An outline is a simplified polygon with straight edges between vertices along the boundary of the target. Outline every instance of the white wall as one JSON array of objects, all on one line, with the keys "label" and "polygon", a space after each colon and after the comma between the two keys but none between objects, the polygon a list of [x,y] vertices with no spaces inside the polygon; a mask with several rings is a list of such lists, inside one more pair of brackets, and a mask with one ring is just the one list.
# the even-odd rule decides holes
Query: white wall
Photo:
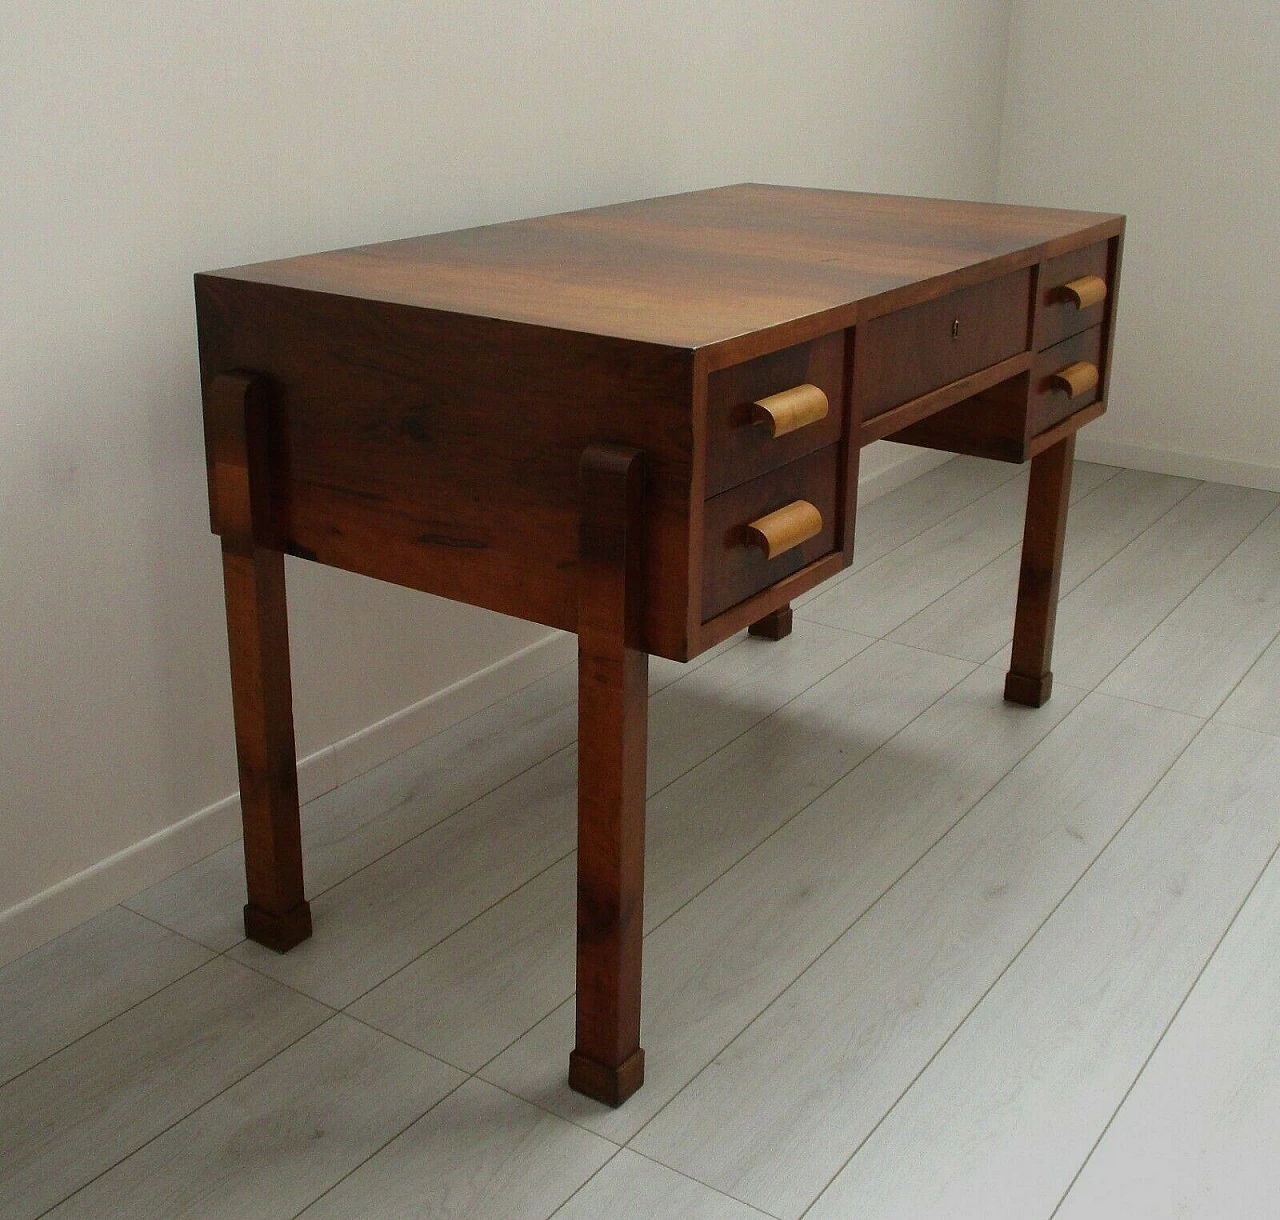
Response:
[{"label": "white wall", "polygon": [[[123,4],[116,0],[34,0],[0,15],[0,319],[0,713],[0,897],[3,959],[226,839],[235,779],[217,541],[208,533],[190,279],[200,269],[747,179],[985,198],[993,192],[1009,0],[792,0],[648,0],[519,4],[484,0]],[[291,560],[289,571],[300,754],[312,754],[545,636],[543,629]],[[92,887],[63,886],[52,901],[29,901],[122,851]],[[164,853],[132,851],[186,818]]]},{"label": "white wall", "polygon": [[998,187],[1000,199],[1126,212],[1128,219],[1109,413],[1081,436],[1081,453],[1125,464],[1280,489],[1280,340],[1280,4],[1272,0],[1014,0]]}]

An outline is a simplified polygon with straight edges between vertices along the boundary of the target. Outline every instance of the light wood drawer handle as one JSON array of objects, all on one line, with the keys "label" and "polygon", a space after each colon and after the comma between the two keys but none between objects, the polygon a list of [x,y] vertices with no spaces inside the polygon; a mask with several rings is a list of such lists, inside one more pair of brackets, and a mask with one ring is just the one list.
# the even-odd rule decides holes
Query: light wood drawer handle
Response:
[{"label": "light wood drawer handle", "polygon": [[1088,362],[1077,362],[1052,375],[1049,379],[1052,389],[1056,391],[1064,391],[1073,399],[1098,386],[1099,372],[1097,366]]},{"label": "light wood drawer handle", "polygon": [[1074,300],[1077,309],[1084,310],[1104,300],[1107,294],[1107,285],[1105,280],[1095,275],[1090,275],[1070,281],[1063,285],[1064,292]]},{"label": "light wood drawer handle", "polygon": [[768,426],[771,437],[779,437],[821,420],[827,416],[829,408],[828,397],[822,389],[814,385],[806,383],[756,401],[752,405],[752,423]]},{"label": "light wood drawer handle", "polygon": [[808,501],[797,500],[750,523],[747,528],[752,544],[760,546],[767,559],[772,559],[799,545],[820,533],[823,527],[822,517],[818,509]]}]

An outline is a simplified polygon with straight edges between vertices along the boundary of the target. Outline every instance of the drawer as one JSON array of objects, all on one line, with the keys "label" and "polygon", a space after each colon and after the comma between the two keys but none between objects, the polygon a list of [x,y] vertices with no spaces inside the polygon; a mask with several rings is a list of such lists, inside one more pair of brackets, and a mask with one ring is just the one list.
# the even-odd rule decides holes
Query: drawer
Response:
[{"label": "drawer", "polygon": [[[1043,349],[1103,322],[1106,305],[1105,296],[1095,300],[1098,290],[1108,294],[1111,290],[1108,272],[1108,242],[1102,242],[1045,262],[1041,268],[1037,290],[1036,349]],[[1067,285],[1077,286],[1074,293]]]},{"label": "drawer", "polygon": [[[843,430],[845,332],[840,331],[712,373],[708,379],[706,493],[709,497],[839,440]],[[799,404],[800,415],[773,426],[755,406],[757,401],[805,386],[814,387],[826,398],[826,414],[814,419],[822,398],[812,391],[801,391],[781,408]]]},{"label": "drawer", "polygon": [[944,297],[870,320],[860,325],[856,343],[857,379],[862,395],[862,417],[864,421],[982,369],[1027,350],[1031,299],[1031,273],[1029,269],[953,292]]},{"label": "drawer", "polygon": [[[1029,435],[1036,435],[1100,398],[1103,328],[1099,326],[1074,336],[1038,354],[1032,372],[1029,412]],[[1068,380],[1074,382],[1079,391],[1073,393],[1068,387]],[[1067,380],[1059,375],[1068,372]],[[1093,369],[1091,385],[1089,369]]]},{"label": "drawer", "polygon": [[[702,620],[707,620],[836,548],[836,530],[839,445],[831,445],[709,499],[704,506]],[[817,509],[822,526],[815,535],[769,559],[753,537],[749,524],[798,501],[805,501]]]}]

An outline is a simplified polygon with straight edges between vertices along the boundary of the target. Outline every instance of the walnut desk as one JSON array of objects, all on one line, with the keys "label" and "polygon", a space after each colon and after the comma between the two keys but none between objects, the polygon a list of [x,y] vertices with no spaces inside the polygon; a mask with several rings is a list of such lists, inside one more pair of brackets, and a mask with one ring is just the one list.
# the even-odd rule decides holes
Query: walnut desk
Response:
[{"label": "walnut desk", "polygon": [[578,633],[579,717],[577,1032],[568,1075],[574,1088],[616,1106],[643,1083],[640,1016],[648,653],[684,661],[742,628],[777,639],[791,629],[790,601],[851,562],[859,449],[878,437],[1032,465],[1007,699],[1038,706],[1050,696],[1050,658],[1075,432],[1103,412],[1124,224],[1121,216],[754,185],[736,186],[241,267],[195,277],[213,530],[221,536],[248,883],[247,936],[284,952],[312,932],[302,874],[284,587],[286,553]]}]

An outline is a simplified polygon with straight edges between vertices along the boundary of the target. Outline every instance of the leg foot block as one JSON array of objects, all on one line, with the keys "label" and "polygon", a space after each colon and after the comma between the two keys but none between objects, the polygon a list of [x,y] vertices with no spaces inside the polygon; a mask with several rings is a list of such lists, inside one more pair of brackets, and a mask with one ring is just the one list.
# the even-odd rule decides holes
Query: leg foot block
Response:
[{"label": "leg foot block", "polygon": [[793,613],[791,605],[787,605],[767,615],[749,626],[749,635],[772,640],[780,640],[791,634],[793,625]]},{"label": "leg foot block", "polygon": [[1032,707],[1042,707],[1049,699],[1052,688],[1052,671],[1036,676],[1026,675],[1010,670],[1006,676],[1004,695],[1006,701]]},{"label": "leg foot block", "polygon": [[283,915],[277,915],[248,904],[244,907],[244,926],[247,938],[283,954],[312,935],[312,923],[309,903],[303,901]]},{"label": "leg foot block", "polygon": [[607,1066],[589,1058],[576,1050],[570,1054],[569,1086],[576,1091],[612,1107],[618,1107],[641,1087],[644,1077],[644,1050],[638,1047],[622,1064],[616,1067]]}]

